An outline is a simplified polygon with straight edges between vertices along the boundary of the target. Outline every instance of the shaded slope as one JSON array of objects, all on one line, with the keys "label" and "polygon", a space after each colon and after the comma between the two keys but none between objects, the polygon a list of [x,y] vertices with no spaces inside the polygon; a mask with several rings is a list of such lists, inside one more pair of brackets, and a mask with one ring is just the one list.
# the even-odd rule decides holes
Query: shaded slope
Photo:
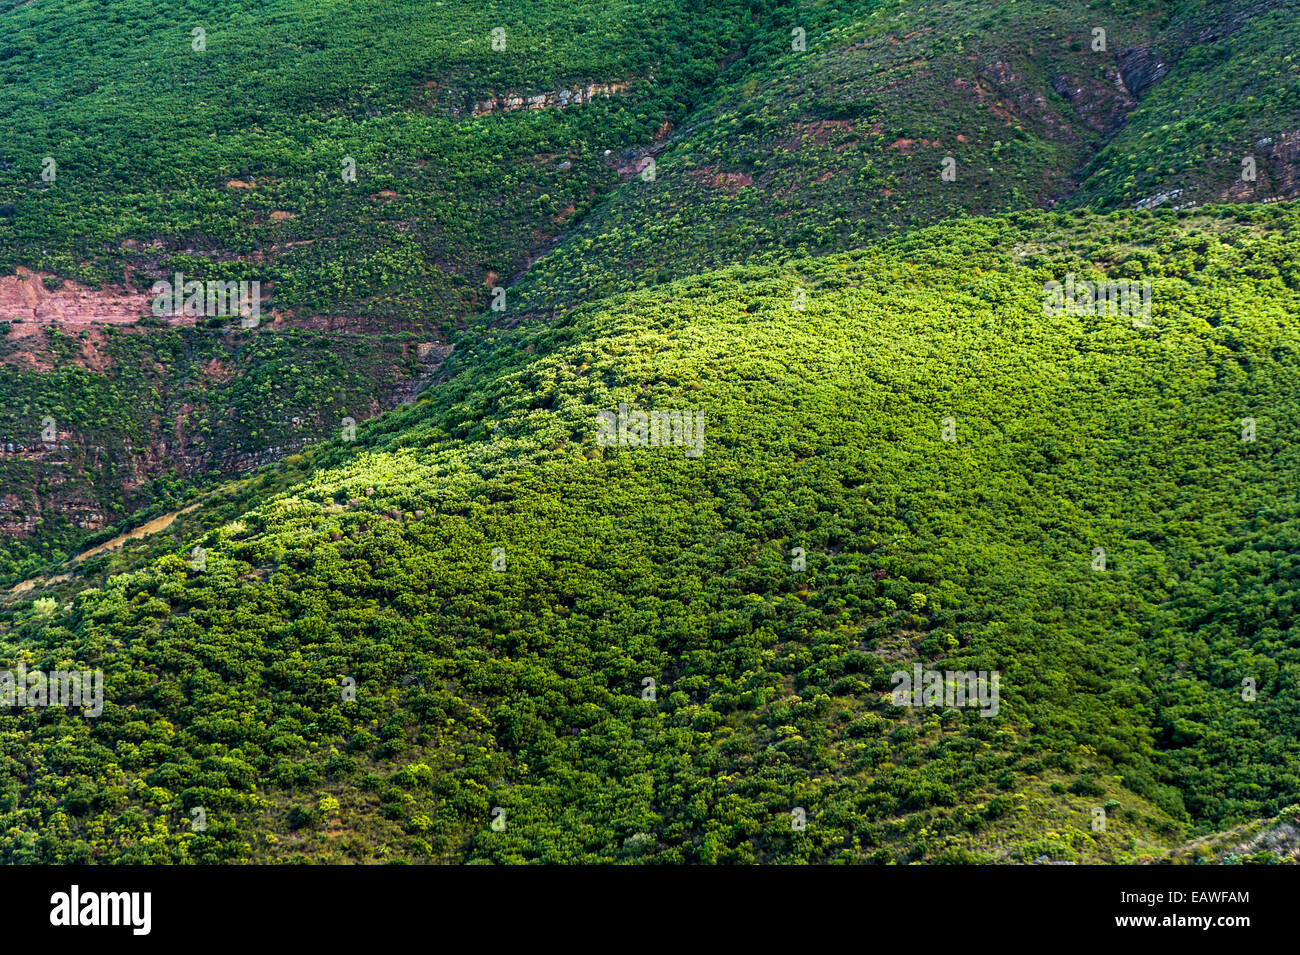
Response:
[{"label": "shaded slope", "polygon": [[[723,74],[716,92],[657,155],[653,181],[631,180],[598,207],[555,252],[540,261],[519,286],[519,309],[551,314],[589,299],[694,274],[699,268],[842,251],[900,231],[960,216],[1069,203],[1104,208],[1129,207],[1164,190],[1184,189],[1184,202],[1246,201],[1294,194],[1294,131],[1300,124],[1290,52],[1297,20],[1293,3],[1009,4],[994,7],[972,0],[920,5],[904,2],[780,9],[765,21],[746,55]],[[1248,188],[1232,184],[1245,151],[1259,156],[1259,183]],[[1105,30],[1105,49],[1095,49],[1097,30]],[[805,50],[791,48],[801,29]]]},{"label": "shaded slope", "polygon": [[1294,52],[1300,39],[1300,8],[1284,3],[1279,10],[1263,11],[1232,29],[1204,27],[1200,40],[1160,82],[1152,86],[1120,132],[1089,162],[1072,202],[1107,207],[1131,205],[1142,200],[1184,206],[1208,202],[1273,200],[1300,196],[1300,74]]}]

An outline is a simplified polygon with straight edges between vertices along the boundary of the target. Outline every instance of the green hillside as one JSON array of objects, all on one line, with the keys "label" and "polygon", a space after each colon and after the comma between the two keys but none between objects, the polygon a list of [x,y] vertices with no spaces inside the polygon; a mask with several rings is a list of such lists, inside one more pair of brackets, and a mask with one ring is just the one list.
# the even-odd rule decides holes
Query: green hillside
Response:
[{"label": "green hillside", "polygon": [[[1013,3],[994,5],[975,0],[920,4],[891,0],[881,3],[800,5],[780,8],[721,82],[718,92],[657,155],[654,182],[628,182],[580,223],[557,251],[533,268],[520,285],[522,308],[550,314],[586,300],[741,262],[778,262],[792,254],[821,254],[855,248],[880,237],[953,218],[1064,203],[1098,209],[1130,208],[1163,192],[1182,191],[1173,206],[1300,196],[1300,111],[1292,53],[1300,21],[1289,3]],[[1257,179],[1248,186],[1237,181],[1243,155],[1257,156]],[[801,29],[804,50],[791,49]]]},{"label": "green hillside", "polygon": [[[0,647],[0,863],[1295,863],[1300,856],[1300,324],[1300,118],[1293,0],[620,1],[450,0],[0,0]],[[150,288],[180,271],[188,279],[259,282],[259,323],[228,314],[158,314]],[[95,713],[12,697],[13,672],[102,671]],[[926,673],[963,681],[963,696],[925,697]]]},{"label": "green hillside", "polygon": [[[307,453],[303,481],[143,567],[79,593],[12,602],[2,615],[4,658],[35,668],[103,668],[108,684],[98,720],[47,709],[15,711],[4,732],[0,856],[7,861],[664,861],[697,862],[1128,861],[1163,857],[1187,838],[1280,811],[1296,800],[1297,500],[1299,209],[1282,204],[1176,215],[1016,215],[941,225],[849,254],[730,269],[581,306],[554,323],[465,338],[450,379],[342,442]],[[891,674],[914,667],[1000,672],[999,711],[892,705]],[[1044,283],[1068,277],[1151,280],[1150,324],[1116,315],[1045,315]],[[602,446],[599,415],[618,408],[703,414],[699,448]],[[206,548],[205,570],[192,567],[193,546]]]},{"label": "green hillside", "polygon": [[[1166,78],[1153,85],[1123,127],[1089,163],[1073,201],[1098,206],[1131,206],[1135,201],[1150,200],[1180,206],[1227,201],[1256,201],[1295,196],[1300,180],[1300,71],[1295,52],[1300,36],[1300,20],[1292,3],[1255,18],[1204,28],[1216,41],[1193,47]],[[1254,168],[1242,167],[1249,158]]]},{"label": "green hillside", "polygon": [[[421,344],[440,356],[445,339],[621,179],[604,154],[648,143],[692,108],[733,46],[742,45],[753,25],[735,4],[625,3],[578,7],[568,3],[490,4],[426,0],[375,3],[229,0],[198,4],[97,0],[0,6],[0,272],[0,285],[20,267],[42,274],[51,291],[68,282],[144,293],[162,277],[259,281],[263,297],[261,328],[243,330],[237,317],[217,316],[167,329],[142,300],[143,323],[92,327],[75,314],[39,322],[4,309],[13,297],[0,287],[0,444],[38,450],[43,418],[54,417],[62,437],[54,454],[0,460],[0,581],[15,582],[148,510],[155,486],[177,497],[339,435],[343,417],[363,420],[397,404],[437,369],[417,358]],[[472,117],[475,104],[496,97],[567,94],[591,86],[616,88],[580,104]]]},{"label": "green hillside", "polygon": [[[616,176],[596,160],[596,150],[648,142],[659,125],[688,107],[731,43],[743,41],[744,22],[726,3],[685,16],[689,4],[624,2],[579,8],[567,3],[489,4],[436,0],[372,3],[239,0],[194,4],[111,1],[12,6],[4,12],[0,75],[9,93],[0,111],[5,136],[0,174],[0,205],[8,226],[0,235],[0,264],[54,270],[69,278],[120,282],[127,264],[145,289],[150,269],[275,282],[273,305],[289,313],[359,313],[390,320],[413,308],[424,327],[447,324],[478,299],[485,271],[518,268],[530,250],[520,235],[541,246],[572,207],[583,208]],[[471,121],[466,113],[476,100],[595,83],[626,83],[626,96],[600,97],[580,109],[547,109]],[[356,181],[343,178],[343,159],[355,160]],[[41,177],[46,156],[56,160],[52,182]],[[493,49],[495,29],[504,30],[504,49]],[[571,168],[557,168],[573,152]]]},{"label": "green hillside", "polygon": [[[343,419],[366,420],[407,400],[433,378],[461,328],[558,315],[584,302],[737,264],[776,266],[791,256],[834,254],[951,218],[1061,205],[1102,210],[1300,196],[1300,116],[1292,57],[1298,20],[1285,0],[1193,2],[1039,2],[706,3],[677,0],[602,5],[402,0],[392,2],[106,0],[99,2],[0,4],[0,242],[0,445],[23,449],[0,460],[0,582],[58,570],[68,554],[340,432]],[[260,281],[265,320],[254,330],[225,315],[179,325],[155,316],[107,329],[82,322],[77,310],[19,324],[6,283],[18,269],[34,270],[52,291],[82,282],[89,297],[147,290],[161,277]],[[58,448],[38,452],[45,417],[59,423]],[[1257,177],[1239,178],[1249,156]]]}]

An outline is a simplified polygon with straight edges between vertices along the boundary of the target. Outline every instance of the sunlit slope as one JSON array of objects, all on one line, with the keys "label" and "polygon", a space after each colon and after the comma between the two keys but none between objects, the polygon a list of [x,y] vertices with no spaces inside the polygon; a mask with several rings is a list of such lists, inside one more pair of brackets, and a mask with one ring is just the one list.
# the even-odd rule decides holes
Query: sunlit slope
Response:
[{"label": "sunlit slope", "polygon": [[[2,849],[5,860],[283,859],[775,861],[1118,860],[1163,853],[1191,834],[1274,813],[1296,798],[1296,596],[1297,263],[1294,210],[1278,206],[1197,219],[1029,217],[945,225],[863,253],[711,275],[579,308],[554,328],[515,330],[464,359],[466,370],[410,409],[383,418],[314,458],[325,470],[181,550],[64,604],[26,602],[4,613],[3,657],[35,668],[102,667],[108,683],[100,719],[46,710],[15,712],[4,735]],[[1071,274],[1152,282],[1150,326],[1120,316],[1044,315],[1043,284]],[[1000,673],[996,715],[969,708],[891,706],[891,673],[921,668]],[[620,408],[704,416],[701,448],[602,446],[600,414]]]},{"label": "sunlit slope", "polygon": [[[248,331],[228,314],[165,330],[159,317],[105,330],[74,309],[18,324],[0,288],[0,444],[21,448],[0,463],[0,579],[8,583],[51,571],[67,555],[189,501],[196,490],[287,456],[407,399],[436,374],[448,341],[470,316],[496,326],[722,267],[833,253],[950,218],[1069,203],[1100,209],[1294,197],[1300,189],[1300,104],[1296,101],[1294,4],[1276,0],[1174,3],[906,0],[812,6],[780,3],[469,3],[462,0],[234,0],[194,4],[106,2],[0,5],[0,284],[17,268],[36,270],[50,295],[73,279],[112,301],[165,277],[259,281],[265,324]],[[38,436],[48,415],[67,447],[41,455]]]}]

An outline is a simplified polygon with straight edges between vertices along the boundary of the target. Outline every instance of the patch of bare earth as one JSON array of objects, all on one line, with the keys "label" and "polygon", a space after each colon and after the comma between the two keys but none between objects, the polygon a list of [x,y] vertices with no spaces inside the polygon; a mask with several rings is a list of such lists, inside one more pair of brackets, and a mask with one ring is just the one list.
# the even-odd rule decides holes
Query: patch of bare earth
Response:
[{"label": "patch of bare earth", "polygon": [[203,365],[202,370],[206,380],[211,383],[218,384],[226,382],[234,376],[234,372],[232,368],[218,359],[213,358]]},{"label": "patch of bare earth", "polygon": [[[848,134],[856,132],[857,124],[850,120],[812,120],[814,121],[796,122],[794,126],[795,134],[785,145],[786,150],[793,152],[798,150],[807,138],[811,138],[818,145],[828,145],[833,135],[837,133]],[[837,144],[834,148],[838,151],[857,144],[857,138]],[[878,134],[879,130],[873,125],[872,134]]]},{"label": "patch of bare earth", "polygon": [[936,147],[941,146],[941,141],[937,139],[932,140],[920,139],[900,138],[889,144],[887,148],[907,153],[911,151],[918,143],[926,147]]},{"label": "patch of bare earth", "polygon": [[91,371],[102,374],[108,371],[112,363],[106,349],[107,339],[102,329],[96,327],[86,331],[85,337],[81,343],[79,362],[81,366]]},{"label": "patch of bare earth", "polygon": [[705,168],[690,171],[688,175],[706,185],[731,193],[737,192],[740,188],[752,185],[754,180],[750,174],[719,171],[713,168]]}]

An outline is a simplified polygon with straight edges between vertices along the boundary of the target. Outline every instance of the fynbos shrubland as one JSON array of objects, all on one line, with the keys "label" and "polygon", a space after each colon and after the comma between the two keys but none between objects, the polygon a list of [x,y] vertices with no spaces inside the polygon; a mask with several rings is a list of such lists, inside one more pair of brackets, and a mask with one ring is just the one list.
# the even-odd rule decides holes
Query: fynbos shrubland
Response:
[{"label": "fynbos shrubland", "polygon": [[647,412],[628,408],[627,403],[620,403],[617,411],[604,411],[597,414],[598,425],[597,444],[603,447],[683,447],[687,457],[699,457],[703,452],[705,422],[703,414],[697,410],[679,410]]},{"label": "fynbos shrubland", "polygon": [[999,711],[1000,671],[948,671],[924,670],[918,662],[910,674],[906,671],[896,671],[890,677],[895,686],[890,698],[893,705],[915,707],[945,707],[950,708],[979,706],[983,718],[995,717]]}]

